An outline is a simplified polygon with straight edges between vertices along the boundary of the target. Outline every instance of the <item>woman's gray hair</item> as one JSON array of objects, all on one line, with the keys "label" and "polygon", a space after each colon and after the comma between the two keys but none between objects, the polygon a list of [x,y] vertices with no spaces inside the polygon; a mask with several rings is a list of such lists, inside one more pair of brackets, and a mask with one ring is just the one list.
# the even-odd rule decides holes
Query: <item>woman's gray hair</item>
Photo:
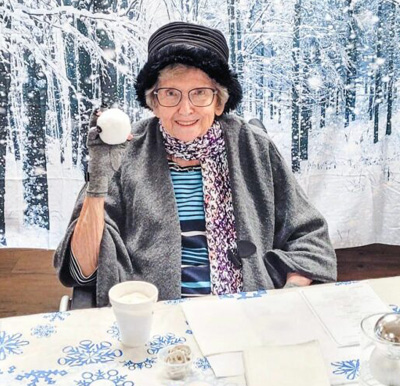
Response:
[{"label": "woman's gray hair", "polygon": [[[168,71],[168,75],[176,75],[181,73],[189,68],[194,68],[192,67],[178,63],[174,63],[176,64],[171,64],[162,69],[159,73],[158,79],[156,83],[150,88],[145,91],[146,104],[153,110],[157,101],[155,96],[153,92],[157,89],[159,80],[165,76]],[[229,98],[229,94],[227,88],[221,85],[213,79],[210,78],[214,86],[217,91],[217,100],[218,106],[225,105]]]}]

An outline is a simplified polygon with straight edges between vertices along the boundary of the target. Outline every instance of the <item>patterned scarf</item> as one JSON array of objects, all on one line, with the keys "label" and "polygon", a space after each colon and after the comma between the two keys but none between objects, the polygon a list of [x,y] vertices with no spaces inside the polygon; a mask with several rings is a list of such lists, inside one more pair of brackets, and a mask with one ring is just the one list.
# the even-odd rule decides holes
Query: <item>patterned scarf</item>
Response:
[{"label": "patterned scarf", "polygon": [[235,220],[233,210],[232,197],[225,144],[219,122],[214,122],[205,135],[190,142],[183,142],[169,135],[160,123],[160,129],[163,136],[167,154],[186,160],[199,160],[201,164],[203,184],[206,229],[210,266],[211,292],[216,295],[241,292],[243,284],[242,271],[236,268],[228,258],[227,251],[236,248],[236,237]]}]

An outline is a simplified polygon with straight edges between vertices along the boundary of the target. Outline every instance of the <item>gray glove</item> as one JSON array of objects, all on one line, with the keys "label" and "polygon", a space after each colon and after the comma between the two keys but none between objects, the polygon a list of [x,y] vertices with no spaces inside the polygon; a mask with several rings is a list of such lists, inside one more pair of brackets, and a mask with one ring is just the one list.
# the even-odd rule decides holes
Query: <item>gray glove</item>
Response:
[{"label": "gray glove", "polygon": [[109,182],[113,175],[118,169],[121,163],[122,157],[126,147],[126,143],[115,145],[109,145],[102,141],[99,135],[101,129],[96,126],[99,111],[104,111],[107,109],[103,107],[94,111],[90,119],[90,125],[91,127],[88,133],[87,145],[89,153],[89,161],[88,165],[89,179],[88,187],[86,192],[87,196],[96,197],[104,197],[107,195]]}]

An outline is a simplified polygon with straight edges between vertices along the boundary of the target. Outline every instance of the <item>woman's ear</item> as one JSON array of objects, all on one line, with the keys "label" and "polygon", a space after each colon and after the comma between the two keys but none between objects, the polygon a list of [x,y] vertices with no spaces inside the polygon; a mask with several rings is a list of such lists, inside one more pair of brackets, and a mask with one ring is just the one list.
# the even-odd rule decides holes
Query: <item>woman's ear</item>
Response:
[{"label": "woman's ear", "polygon": [[153,114],[158,118],[160,118],[159,113],[159,106],[157,102],[154,102],[152,108]]},{"label": "woman's ear", "polygon": [[215,108],[215,115],[218,116],[222,115],[223,112],[225,107],[225,103],[217,103],[216,107]]}]

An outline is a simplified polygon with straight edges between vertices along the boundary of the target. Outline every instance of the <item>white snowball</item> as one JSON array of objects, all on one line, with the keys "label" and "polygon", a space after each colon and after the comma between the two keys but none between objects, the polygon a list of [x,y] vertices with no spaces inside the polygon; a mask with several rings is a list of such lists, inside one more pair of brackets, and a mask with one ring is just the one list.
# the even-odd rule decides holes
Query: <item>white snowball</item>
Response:
[{"label": "white snowball", "polygon": [[117,108],[112,108],[103,112],[99,117],[97,121],[97,125],[103,130],[99,135],[103,142],[111,145],[115,145],[123,143],[126,141],[128,136],[131,131],[131,128],[129,116],[124,112]]}]

